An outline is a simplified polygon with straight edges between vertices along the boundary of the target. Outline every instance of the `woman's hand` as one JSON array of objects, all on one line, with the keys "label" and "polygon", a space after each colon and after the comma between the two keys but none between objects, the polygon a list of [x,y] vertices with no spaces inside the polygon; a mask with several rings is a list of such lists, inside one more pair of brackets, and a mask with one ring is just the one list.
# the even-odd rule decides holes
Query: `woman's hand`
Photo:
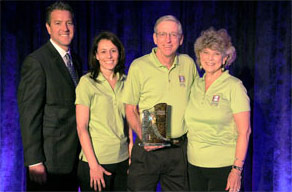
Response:
[{"label": "woman's hand", "polygon": [[99,165],[95,168],[90,168],[90,186],[92,189],[93,187],[96,192],[98,187],[98,191],[101,191],[103,186],[104,189],[106,187],[104,179],[103,174],[110,175],[111,175],[111,173],[107,171],[100,165]]},{"label": "woman's hand", "polygon": [[241,172],[237,170],[233,169],[232,169],[229,174],[227,181],[226,189],[224,190],[229,190],[229,192],[236,192],[240,191],[241,185]]}]

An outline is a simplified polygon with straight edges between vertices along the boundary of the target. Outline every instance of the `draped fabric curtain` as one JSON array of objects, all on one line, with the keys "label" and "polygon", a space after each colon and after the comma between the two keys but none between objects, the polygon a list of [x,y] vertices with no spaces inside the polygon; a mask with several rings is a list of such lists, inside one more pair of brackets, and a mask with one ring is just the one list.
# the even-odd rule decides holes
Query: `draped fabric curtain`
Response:
[{"label": "draped fabric curtain", "polygon": [[[68,1],[75,11],[76,25],[75,37],[73,41],[73,49],[82,57],[84,74],[88,69],[88,54],[92,39],[100,32],[106,30],[111,31],[118,35],[125,46],[126,54],[126,64],[128,68],[134,59],[150,52],[154,44],[152,39],[154,22],[162,15],[173,14],[182,22],[184,34],[184,42],[179,51],[188,54],[195,59],[193,44],[201,31],[213,26],[217,29],[224,28],[229,32],[237,52],[237,59],[230,69],[231,73],[242,80],[248,92],[251,102],[252,113],[251,117],[252,132],[243,177],[243,191],[292,191],[292,170],[291,93],[291,1],[261,1],[257,2],[247,1],[145,1]],[[0,191],[20,191],[25,190],[25,170],[23,164],[23,152],[19,124],[19,118],[16,98],[18,85],[20,80],[20,69],[25,56],[45,43],[49,37],[45,28],[45,8],[54,1],[1,1],[1,69],[0,73],[1,97],[0,108],[1,112],[0,121]]]}]

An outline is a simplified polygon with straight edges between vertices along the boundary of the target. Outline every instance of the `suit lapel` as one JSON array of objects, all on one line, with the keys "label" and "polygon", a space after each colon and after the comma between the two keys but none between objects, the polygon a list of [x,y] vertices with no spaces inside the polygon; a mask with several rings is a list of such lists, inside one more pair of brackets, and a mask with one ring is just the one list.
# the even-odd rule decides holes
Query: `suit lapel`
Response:
[{"label": "suit lapel", "polygon": [[48,42],[48,47],[51,54],[51,59],[52,57],[53,62],[56,66],[56,67],[60,72],[61,70],[61,74],[63,74],[65,79],[69,82],[71,86],[75,88],[75,86],[70,74],[65,64],[63,59],[59,53],[51,43],[52,42]]}]

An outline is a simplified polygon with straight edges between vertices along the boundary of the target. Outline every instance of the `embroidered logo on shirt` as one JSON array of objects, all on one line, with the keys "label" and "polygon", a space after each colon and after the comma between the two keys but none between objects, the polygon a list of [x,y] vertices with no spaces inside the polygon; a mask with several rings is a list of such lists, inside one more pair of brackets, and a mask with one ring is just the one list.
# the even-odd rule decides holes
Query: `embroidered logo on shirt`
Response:
[{"label": "embroidered logo on shirt", "polygon": [[179,78],[180,86],[185,86],[185,77],[183,75],[179,75]]},{"label": "embroidered logo on shirt", "polygon": [[217,106],[219,102],[220,98],[220,96],[218,95],[214,95],[212,99],[212,101],[211,105],[216,105]]}]

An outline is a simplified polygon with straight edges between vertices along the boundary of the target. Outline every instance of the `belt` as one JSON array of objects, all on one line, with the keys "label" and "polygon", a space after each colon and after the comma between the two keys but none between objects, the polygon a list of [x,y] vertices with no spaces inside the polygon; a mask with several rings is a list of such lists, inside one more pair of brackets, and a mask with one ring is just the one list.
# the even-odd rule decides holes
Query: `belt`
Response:
[{"label": "belt", "polygon": [[173,145],[178,145],[182,144],[186,139],[187,141],[187,137],[185,133],[184,135],[183,135],[180,137],[176,138],[172,138],[170,139],[170,143]]}]

